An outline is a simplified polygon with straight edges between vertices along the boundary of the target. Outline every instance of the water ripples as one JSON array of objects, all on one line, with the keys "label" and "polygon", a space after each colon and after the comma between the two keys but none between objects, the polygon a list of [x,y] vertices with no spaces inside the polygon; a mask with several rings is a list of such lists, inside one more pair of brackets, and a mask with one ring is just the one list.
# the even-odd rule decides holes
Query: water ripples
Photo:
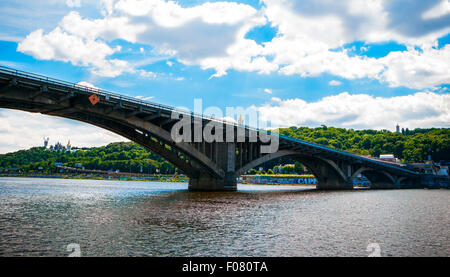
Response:
[{"label": "water ripples", "polygon": [[309,187],[289,186],[290,187],[240,185],[238,192],[216,192],[210,193],[188,192],[186,183],[123,182],[113,181],[0,178],[0,256],[67,256],[66,246],[71,243],[79,243],[83,256],[344,256],[367,256],[366,248],[369,243],[379,243],[382,256],[450,256],[450,235],[448,231],[450,224],[449,206],[450,194],[449,190],[402,190],[322,192],[313,190]]}]

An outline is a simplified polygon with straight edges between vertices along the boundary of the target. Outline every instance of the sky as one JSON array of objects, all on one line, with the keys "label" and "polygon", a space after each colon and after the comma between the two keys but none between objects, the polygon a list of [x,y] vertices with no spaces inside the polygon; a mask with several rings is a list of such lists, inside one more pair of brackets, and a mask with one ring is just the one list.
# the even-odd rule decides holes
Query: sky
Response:
[{"label": "sky", "polygon": [[[257,110],[262,120],[269,120],[272,127],[304,126],[315,127],[322,125],[356,129],[385,129],[393,131],[398,123],[403,128],[450,127],[450,0],[352,0],[342,1],[320,0],[240,0],[228,1],[184,0],[176,1],[154,0],[1,0],[0,6],[0,65],[49,76],[71,82],[85,84],[150,101],[177,107],[194,108],[194,99],[202,99],[203,112],[208,113],[208,107],[216,106],[225,112],[226,107],[242,107]],[[0,109],[0,154],[43,144],[43,137],[50,137],[50,144],[71,142],[75,146],[98,146],[125,139],[100,128],[66,119],[5,109]]]}]

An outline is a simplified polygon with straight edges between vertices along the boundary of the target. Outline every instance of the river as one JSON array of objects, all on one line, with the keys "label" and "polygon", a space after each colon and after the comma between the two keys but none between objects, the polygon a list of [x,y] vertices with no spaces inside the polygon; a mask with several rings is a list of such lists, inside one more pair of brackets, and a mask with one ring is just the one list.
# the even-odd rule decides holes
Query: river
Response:
[{"label": "river", "polygon": [[450,256],[450,190],[365,190],[343,191],[316,191],[312,186],[284,186],[238,185],[238,192],[187,192],[187,183],[149,182],[23,178],[0,178],[0,256],[67,256],[74,251],[67,248],[69,244],[78,244],[81,256],[283,256],[366,256],[372,254],[384,256]]}]

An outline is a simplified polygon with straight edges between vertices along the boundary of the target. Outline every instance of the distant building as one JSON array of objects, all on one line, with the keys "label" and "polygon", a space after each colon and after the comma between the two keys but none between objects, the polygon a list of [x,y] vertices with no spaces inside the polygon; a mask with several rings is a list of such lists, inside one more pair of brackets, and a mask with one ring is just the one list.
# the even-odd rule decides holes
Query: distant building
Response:
[{"label": "distant building", "polygon": [[45,138],[44,136],[44,147],[47,148],[49,140],[49,137]]},{"label": "distant building", "polygon": [[400,127],[397,123],[396,128],[396,133],[400,133]]},{"label": "distant building", "polygon": [[426,161],[423,163],[412,163],[407,165],[412,169],[425,174],[429,174],[442,176],[449,177],[449,167],[447,164],[441,163],[435,163],[432,161]]},{"label": "distant building", "polygon": [[71,145],[70,140],[69,138],[67,145],[67,151],[71,151]]},{"label": "distant building", "polygon": [[392,154],[381,154],[379,157],[380,160],[392,162],[397,162],[398,164],[399,160]]},{"label": "distant building", "polygon": [[244,125],[244,120],[242,116],[242,114],[241,114],[238,119],[238,124],[240,125]]},{"label": "distant building", "polygon": [[65,147],[59,142],[58,142],[53,146],[51,146],[49,147],[50,151],[65,151]]}]

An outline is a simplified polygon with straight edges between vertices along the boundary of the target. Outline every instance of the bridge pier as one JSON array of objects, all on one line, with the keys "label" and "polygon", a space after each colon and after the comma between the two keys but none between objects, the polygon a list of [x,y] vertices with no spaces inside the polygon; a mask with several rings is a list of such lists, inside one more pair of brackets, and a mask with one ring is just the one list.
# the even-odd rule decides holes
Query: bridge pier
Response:
[{"label": "bridge pier", "polygon": [[331,177],[318,178],[318,183],[315,187],[319,190],[352,190],[354,185],[350,182],[345,181],[340,178],[336,178],[332,176]]},{"label": "bridge pier", "polygon": [[378,182],[372,183],[371,181],[370,188],[371,189],[394,189],[399,188],[396,185],[396,184],[389,182]]},{"label": "bridge pier", "polygon": [[370,188],[373,189],[394,189],[398,188],[398,185],[394,177],[387,173],[388,172],[381,171],[371,170],[367,170],[362,173],[369,179],[370,183]]},{"label": "bridge pier", "polygon": [[229,174],[222,179],[217,178],[211,176],[207,174],[200,174],[200,176],[189,179],[189,183],[188,190],[191,191],[237,191],[237,183],[236,178],[234,174]]},{"label": "bridge pier", "polygon": [[190,178],[188,190],[193,191],[237,191],[237,184],[235,168],[235,155],[236,147],[235,143],[223,142],[225,143],[216,143],[211,154],[215,157],[215,161],[216,165],[220,167],[223,171],[223,177],[214,177],[207,173],[201,173],[197,176]]},{"label": "bridge pier", "polygon": [[299,161],[306,165],[313,173],[316,177],[318,182],[316,186],[317,190],[353,190],[353,183],[346,178],[339,169],[334,167],[329,163],[324,160],[316,158],[304,157]]}]

